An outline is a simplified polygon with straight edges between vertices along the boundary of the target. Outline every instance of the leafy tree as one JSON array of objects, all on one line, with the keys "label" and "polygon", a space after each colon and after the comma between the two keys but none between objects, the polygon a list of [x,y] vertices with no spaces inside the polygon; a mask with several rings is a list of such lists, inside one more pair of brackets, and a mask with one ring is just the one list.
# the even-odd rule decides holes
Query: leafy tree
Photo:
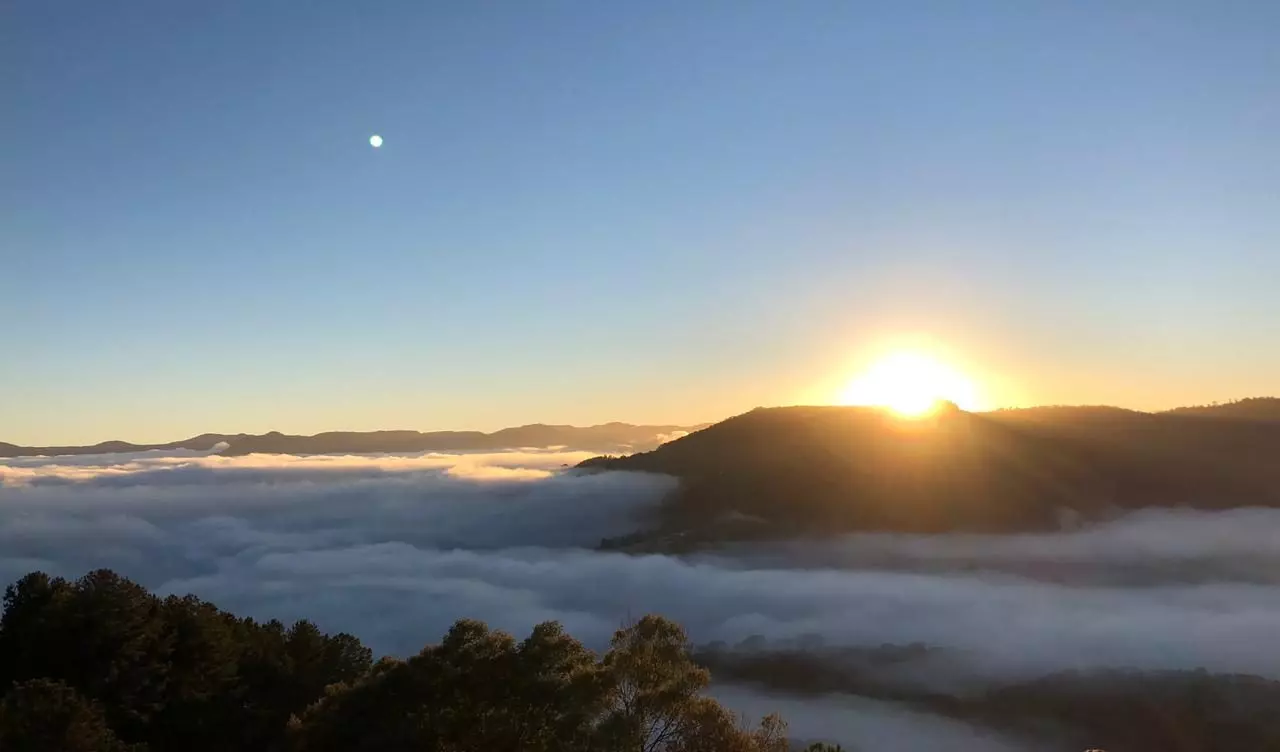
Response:
[{"label": "leafy tree", "polygon": [[0,618],[0,686],[8,686],[14,682],[29,678],[56,674],[61,668],[50,664],[50,649],[57,641],[56,637],[60,629],[59,607],[70,597],[72,588],[63,578],[52,578],[41,572],[33,572],[6,587],[3,602],[3,614]]},{"label": "leafy tree", "polygon": [[628,752],[779,752],[785,749],[785,724],[773,716],[752,733],[739,728],[736,718],[712,699],[700,695],[708,681],[707,673],[691,662],[681,627],[661,617],[648,617],[615,635],[610,652],[600,661],[554,622],[538,625],[522,643],[471,619],[456,622],[439,645],[429,646],[406,662],[381,662],[365,679],[337,688],[290,725],[295,752],[389,752],[406,749],[464,752],[513,748],[533,752],[602,750]]},{"label": "leafy tree", "polygon": [[517,646],[508,704],[516,716],[518,730],[514,748],[534,750],[577,749],[590,744],[594,722],[604,707],[606,678],[594,655],[564,631],[560,623],[548,622],[536,626],[528,637]]},{"label": "leafy tree", "polygon": [[589,730],[601,704],[603,687],[594,657],[555,623],[541,624],[519,645],[509,636],[470,619],[456,622],[439,646],[429,646],[409,660],[380,662],[365,680],[337,688],[292,725],[295,748],[312,752],[347,750],[391,750],[409,748],[432,750],[488,750],[493,749],[554,750],[583,748],[589,739]]},{"label": "leafy tree", "polygon": [[785,725],[776,717],[768,717],[755,733],[747,733],[738,728],[734,717],[714,701],[700,694],[709,685],[710,673],[692,661],[685,632],[679,624],[659,616],[649,615],[615,633],[603,664],[611,683],[608,710],[602,724],[602,732],[610,748],[626,752],[700,752],[704,750],[785,750]]},{"label": "leafy tree", "polygon": [[322,633],[316,625],[308,620],[299,620],[285,633],[284,644],[287,696],[283,698],[289,712],[300,712],[318,697],[322,696],[326,687],[332,684],[354,681],[367,673],[372,663],[372,652],[351,635],[343,633],[331,637]]},{"label": "leafy tree", "polygon": [[85,699],[72,688],[63,683],[46,679],[36,679],[14,685],[0,702],[0,749],[11,752],[126,752],[129,748],[119,740],[107,725],[102,709],[97,704]]},{"label": "leafy tree", "polygon": [[133,739],[163,704],[171,648],[157,599],[144,588],[106,569],[90,572],[72,584],[40,574],[28,575],[6,591],[0,652],[8,659],[18,654],[6,678],[12,682],[42,677],[63,681],[86,697],[100,702],[112,726],[124,739]]},{"label": "leafy tree", "polygon": [[163,601],[161,608],[167,642],[170,646],[164,705],[152,720],[147,737],[155,749],[179,749],[195,752],[228,749],[238,741],[238,714],[234,711],[239,687],[238,664],[242,647],[237,620],[208,603],[189,595],[184,597],[171,596]]},{"label": "leafy tree", "polygon": [[496,749],[550,752],[773,752],[785,749],[785,724],[770,716],[755,730],[742,729],[734,716],[702,693],[709,681],[707,672],[692,662],[681,627],[661,617],[647,617],[617,633],[607,654],[600,659],[555,623],[539,624],[522,642],[472,619],[456,622],[438,645],[430,645],[406,661],[385,658],[373,664],[371,651],[349,634],[326,635],[310,620],[286,625],[239,618],[193,596],[160,598],[110,571],[100,569],[72,582],[34,572],[5,589],[0,630],[0,685],[13,687],[0,705],[0,751],[61,750],[72,752],[168,751],[199,752],[398,752],[402,751],[485,752]]},{"label": "leafy tree", "polygon": [[688,655],[686,634],[678,624],[657,616],[646,616],[634,624],[616,632],[603,662],[611,681],[610,710],[604,722],[604,733],[617,749],[639,752],[678,749],[680,742],[690,735],[699,722],[712,723],[713,719],[698,711],[695,700],[709,683],[709,672],[695,664]]}]

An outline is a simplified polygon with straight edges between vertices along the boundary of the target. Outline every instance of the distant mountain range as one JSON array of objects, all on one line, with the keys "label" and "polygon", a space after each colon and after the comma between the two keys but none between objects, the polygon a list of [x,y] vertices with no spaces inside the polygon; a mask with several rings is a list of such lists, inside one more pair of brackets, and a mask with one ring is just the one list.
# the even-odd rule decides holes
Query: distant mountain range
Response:
[{"label": "distant mountain range", "polygon": [[534,447],[541,448],[561,446],[565,449],[609,453],[624,453],[651,450],[665,441],[707,426],[637,425],[615,422],[589,427],[537,424],[508,428],[491,433],[471,431],[447,431],[425,432],[397,430],[364,432],[329,432],[306,436],[270,432],[265,434],[204,434],[184,440],[160,444],[136,444],[120,441],[110,441],[88,446],[29,447],[0,442],[0,457],[106,454],[160,450],[208,451],[220,444],[228,445],[219,453],[227,457],[257,453],[310,454],[444,451],[476,451]]},{"label": "distant mountain range", "polygon": [[1121,511],[1149,507],[1225,508],[1247,506],[1280,506],[1280,417],[1280,399],[1267,398],[1153,414],[1108,407],[1046,407],[978,413],[949,409],[922,420],[904,420],[875,408],[839,407],[762,408],[729,419],[648,452],[591,459],[579,466],[585,470],[624,470],[660,473],[680,478],[680,487],[668,500],[657,529],[608,544],[621,547],[701,545],[714,540],[804,535],[869,530],[928,533],[950,531],[999,532],[1054,529],[1070,521],[1104,518]]},{"label": "distant mountain range", "polygon": [[[290,435],[274,432],[263,434],[203,434],[179,441],[157,444],[138,444],[122,441],[109,441],[87,446],[22,446],[0,441],[0,457],[112,454],[157,450],[209,451],[219,444],[226,444],[222,456],[237,456],[256,453],[315,454],[442,451],[477,451],[532,447],[540,448],[561,446],[570,450],[591,451],[609,455],[646,453],[669,441],[713,425],[641,425],[613,422],[589,427],[537,424],[508,428],[490,433],[474,431],[432,431],[391,430],[362,432],[328,432],[311,435]],[[1248,398],[1228,403],[1178,408],[1160,413],[1144,413],[1111,407],[1038,407],[973,414],[998,423],[1019,423],[1048,426],[1089,425],[1104,433],[1117,416],[1127,416],[1128,423],[1181,418],[1219,418],[1234,421],[1280,421],[1280,398]],[[773,408],[762,411],[769,414],[810,411],[813,415],[861,410],[857,408]],[[631,462],[618,460],[619,465],[641,465],[655,461],[650,457]],[[1211,433],[1210,424],[1175,424],[1201,426],[1199,433]],[[717,425],[741,421],[743,415]],[[876,416],[880,411],[862,409]]]}]

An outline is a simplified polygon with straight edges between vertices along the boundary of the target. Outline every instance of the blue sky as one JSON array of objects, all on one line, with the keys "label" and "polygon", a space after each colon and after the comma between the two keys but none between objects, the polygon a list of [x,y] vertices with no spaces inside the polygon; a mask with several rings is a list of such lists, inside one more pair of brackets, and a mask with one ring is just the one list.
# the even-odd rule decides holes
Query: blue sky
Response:
[{"label": "blue sky", "polygon": [[907,344],[945,356],[982,385],[993,404],[1110,403],[1146,409],[1277,392],[1280,366],[1280,5],[1268,2],[644,2],[288,2],[281,0],[8,3],[0,27],[0,74],[6,103],[0,169],[0,440],[32,443],[170,439],[205,431],[495,427],[530,422],[709,421],[756,405],[826,400],[878,352]]}]

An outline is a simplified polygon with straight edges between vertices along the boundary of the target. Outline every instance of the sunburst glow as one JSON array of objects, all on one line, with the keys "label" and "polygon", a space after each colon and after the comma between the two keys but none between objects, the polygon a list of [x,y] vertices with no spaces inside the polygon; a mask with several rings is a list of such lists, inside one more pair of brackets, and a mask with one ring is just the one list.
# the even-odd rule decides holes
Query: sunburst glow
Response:
[{"label": "sunburst glow", "polygon": [[965,410],[978,409],[977,391],[969,379],[951,367],[925,354],[916,352],[897,352],[875,362],[863,373],[850,382],[839,397],[840,404],[886,407],[905,417],[918,417],[931,413],[942,401],[950,401]]}]

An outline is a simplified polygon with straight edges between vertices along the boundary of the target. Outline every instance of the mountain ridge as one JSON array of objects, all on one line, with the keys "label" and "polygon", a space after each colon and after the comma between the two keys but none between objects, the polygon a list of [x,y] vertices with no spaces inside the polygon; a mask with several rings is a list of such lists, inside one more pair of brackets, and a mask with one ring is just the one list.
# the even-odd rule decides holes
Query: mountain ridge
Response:
[{"label": "mountain ridge", "polygon": [[651,450],[624,457],[596,457],[578,465],[584,470],[619,470],[658,473],[676,477],[681,485],[668,499],[654,534],[617,542],[623,546],[660,539],[694,545],[708,541],[749,537],[785,537],[859,531],[919,533],[960,532],[1009,532],[1059,529],[1065,519],[1104,519],[1119,512],[1150,507],[1224,508],[1280,505],[1280,421],[1174,412],[1148,413],[1111,408],[1034,408],[973,414],[953,408],[924,419],[907,421],[877,407],[811,407],[757,408]]},{"label": "mountain ridge", "polygon": [[[716,424],[654,425],[614,422],[581,427],[564,424],[535,423],[504,428],[493,432],[444,430],[423,432],[414,430],[331,431],[308,435],[285,434],[275,430],[262,434],[230,434],[206,433],[177,441],[147,444],[110,440],[88,445],[26,446],[0,441],[0,458],[124,453],[159,450],[207,451],[223,441],[230,446],[222,454],[232,456],[254,453],[292,453],[311,454],[349,452],[467,450],[563,445],[576,449],[608,451],[654,449],[653,437],[701,430]],[[1144,412],[1111,406],[1043,406],[1001,409],[979,415],[1028,417],[1070,413],[1074,416],[1119,414],[1155,416],[1161,415],[1270,421],[1280,421],[1280,397],[1254,397],[1223,403],[1181,407],[1155,412]]]},{"label": "mountain ridge", "polygon": [[612,422],[593,426],[579,427],[567,425],[533,424],[504,428],[494,432],[389,430],[371,431],[332,431],[309,435],[292,435],[274,431],[261,434],[223,434],[207,433],[174,442],[143,444],[114,440],[81,446],[23,446],[0,441],[0,458],[43,456],[69,456],[174,450],[209,451],[222,442],[229,446],[220,453],[224,456],[238,456],[256,453],[287,454],[317,454],[416,451],[469,451],[510,448],[563,446],[568,449],[594,451],[641,451],[652,448],[673,435],[700,429],[709,425],[640,425]]}]

